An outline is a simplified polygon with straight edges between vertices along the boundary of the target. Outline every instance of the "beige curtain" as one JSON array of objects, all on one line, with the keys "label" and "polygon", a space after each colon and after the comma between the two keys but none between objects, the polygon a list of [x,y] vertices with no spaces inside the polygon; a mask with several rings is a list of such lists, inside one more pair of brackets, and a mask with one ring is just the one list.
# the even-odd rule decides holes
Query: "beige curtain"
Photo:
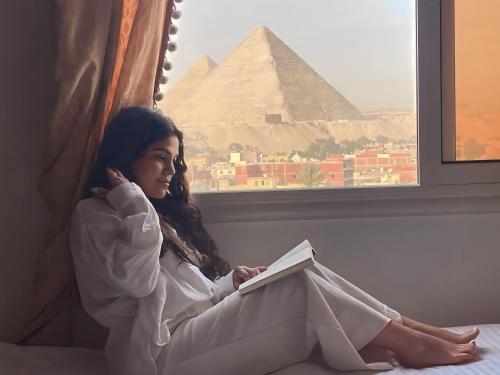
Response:
[{"label": "beige curtain", "polygon": [[98,144],[106,123],[121,107],[131,105],[152,105],[160,57],[168,40],[164,31],[170,22],[171,0],[91,0],[79,1],[53,0],[53,16],[55,51],[54,61],[56,94],[54,111],[47,136],[45,167],[39,179],[38,190],[45,203],[50,219],[46,240],[39,255],[33,282],[34,294],[33,309],[30,320],[24,323],[24,333],[18,342],[22,344],[45,345],[66,345],[71,342],[69,322],[76,294],[73,271],[68,242],[68,221],[73,207],[78,200],[95,156]]}]

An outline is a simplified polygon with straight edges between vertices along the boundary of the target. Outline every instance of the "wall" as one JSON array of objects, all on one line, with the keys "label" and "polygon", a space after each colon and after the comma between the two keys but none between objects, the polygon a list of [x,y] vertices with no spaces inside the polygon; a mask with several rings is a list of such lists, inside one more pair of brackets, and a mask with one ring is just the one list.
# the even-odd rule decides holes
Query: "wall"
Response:
[{"label": "wall", "polygon": [[318,260],[341,275],[384,302],[411,317],[431,323],[450,326],[454,325],[488,323],[500,323],[500,248],[499,214],[473,214],[469,215],[457,215],[325,220],[232,223],[209,224],[208,228],[218,244],[222,253],[231,264],[266,265],[305,238],[309,239],[318,251]]},{"label": "wall", "polygon": [[51,0],[1,0],[0,5],[0,169],[1,182],[0,187],[1,206],[0,213],[0,249],[1,253],[0,270],[0,341],[12,339],[19,333],[30,303],[32,288],[31,278],[35,260],[41,246],[46,222],[41,203],[36,193],[36,180],[42,166],[42,155],[43,137],[47,127],[51,97],[50,84],[51,80],[50,47],[50,22]]}]

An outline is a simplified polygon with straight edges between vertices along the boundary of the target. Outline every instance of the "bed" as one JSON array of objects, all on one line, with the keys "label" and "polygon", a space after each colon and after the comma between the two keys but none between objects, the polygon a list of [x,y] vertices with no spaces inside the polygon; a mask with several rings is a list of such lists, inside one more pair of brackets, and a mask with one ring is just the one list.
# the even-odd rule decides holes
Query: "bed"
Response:
[{"label": "bed", "polygon": [[[105,362],[102,351],[93,349],[61,347],[22,347],[6,343],[0,343],[0,375],[107,375],[105,368]],[[481,360],[457,366],[443,366],[416,370],[397,367],[390,371],[380,372],[389,375],[423,375],[438,374],[445,375],[449,374],[460,375],[489,375],[500,374],[500,324],[480,325],[481,334],[476,341],[479,347],[479,355]],[[339,372],[314,364],[305,362],[290,366],[273,373],[280,375],[347,375],[366,375],[374,374],[378,372]],[[463,331],[469,328],[465,326],[454,328],[458,331]]]}]

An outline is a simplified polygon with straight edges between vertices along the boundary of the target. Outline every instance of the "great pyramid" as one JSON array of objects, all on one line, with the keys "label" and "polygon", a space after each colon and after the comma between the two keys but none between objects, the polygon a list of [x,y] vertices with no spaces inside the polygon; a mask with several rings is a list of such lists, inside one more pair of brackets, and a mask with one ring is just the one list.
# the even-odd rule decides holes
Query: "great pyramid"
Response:
[{"label": "great pyramid", "polygon": [[283,123],[301,121],[320,121],[351,120],[363,118],[361,112],[338,92],[300,57],[272,32],[267,27],[258,27],[217,66],[211,70],[207,69],[202,71],[209,74],[192,74],[191,71],[200,68],[195,65],[181,81],[167,95],[162,106],[181,126],[206,126],[212,124],[243,124],[248,125],[270,123]]}]

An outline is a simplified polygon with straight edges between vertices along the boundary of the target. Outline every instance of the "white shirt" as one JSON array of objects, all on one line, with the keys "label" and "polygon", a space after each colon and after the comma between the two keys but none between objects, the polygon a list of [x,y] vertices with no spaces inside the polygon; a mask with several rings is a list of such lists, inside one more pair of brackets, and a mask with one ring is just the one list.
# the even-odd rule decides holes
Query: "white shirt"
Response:
[{"label": "white shirt", "polygon": [[162,259],[158,258],[163,238],[160,228],[159,219],[156,211],[139,186],[129,182],[118,186],[108,193],[106,199],[91,198],[80,201],[75,208],[71,223],[71,249],[83,307],[97,322],[110,329],[105,351],[111,373],[123,375],[139,374],[143,375],[156,374],[156,360],[163,347],[170,341],[171,332],[179,323],[208,309],[234,290],[232,283],[232,272],[214,282],[205,277],[196,266],[182,262],[172,251],[167,251]]}]

